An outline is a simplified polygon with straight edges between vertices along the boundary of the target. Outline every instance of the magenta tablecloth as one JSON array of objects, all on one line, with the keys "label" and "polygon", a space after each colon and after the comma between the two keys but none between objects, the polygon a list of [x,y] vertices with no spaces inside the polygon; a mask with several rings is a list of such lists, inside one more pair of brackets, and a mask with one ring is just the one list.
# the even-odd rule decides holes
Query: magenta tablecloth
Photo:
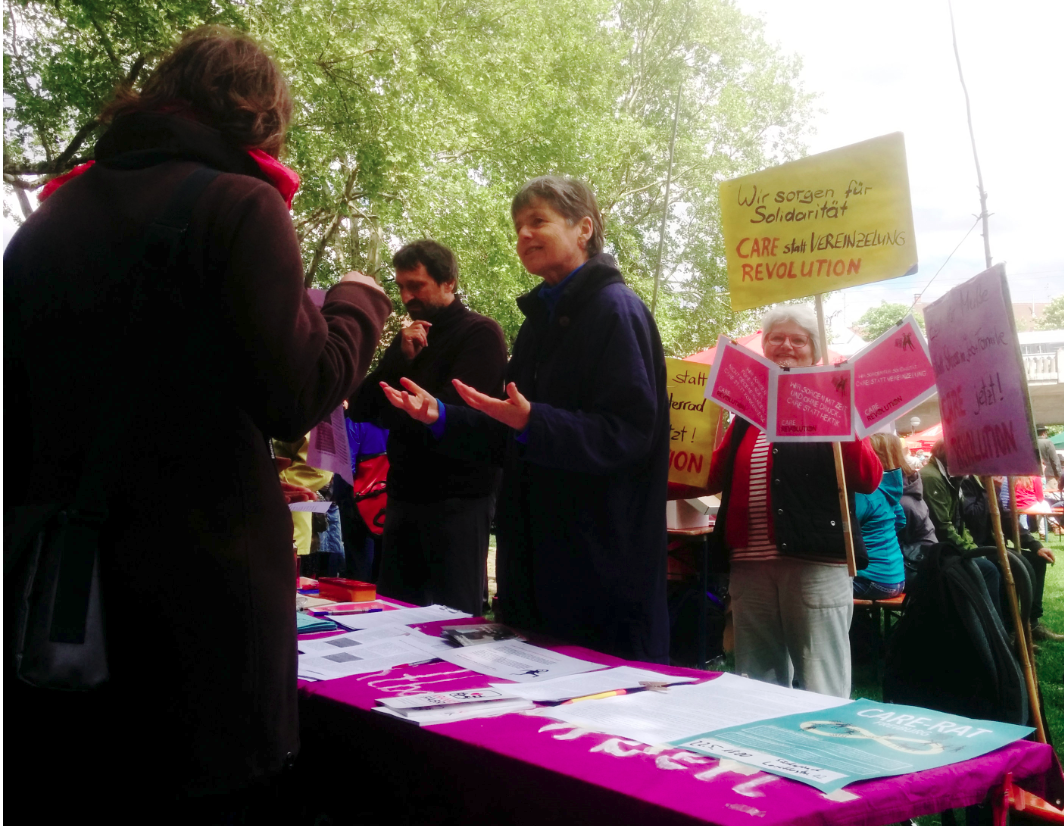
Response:
[{"label": "magenta tablecloth", "polygon": [[[1011,771],[1018,786],[1053,801],[1064,797],[1064,779],[1051,747],[1024,741],[964,763],[904,776],[857,783],[829,796],[801,783],[677,749],[648,746],[523,713],[421,728],[370,710],[378,697],[486,686],[492,679],[441,661],[337,680],[300,685],[305,751],[330,768],[331,781],[341,783],[344,770],[371,789],[405,802],[416,819],[434,823],[623,824],[848,824],[872,826],[980,802]],[[575,657],[610,665],[623,664],[622,660],[576,646],[548,646]],[[664,673],[716,677],[688,669],[647,665]],[[427,624],[422,629],[433,634],[439,624]]]}]

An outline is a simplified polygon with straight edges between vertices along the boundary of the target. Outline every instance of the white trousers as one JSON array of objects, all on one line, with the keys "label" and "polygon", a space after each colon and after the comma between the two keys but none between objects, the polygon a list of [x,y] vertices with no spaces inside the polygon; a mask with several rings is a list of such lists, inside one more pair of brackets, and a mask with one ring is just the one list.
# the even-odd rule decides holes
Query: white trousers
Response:
[{"label": "white trousers", "polygon": [[729,589],[735,634],[736,671],[751,678],[788,687],[795,683],[800,688],[829,695],[848,698],[851,690],[851,663],[848,633],[853,611],[853,590],[845,566],[804,562],[790,557],[760,562],[736,562],[732,564]]}]

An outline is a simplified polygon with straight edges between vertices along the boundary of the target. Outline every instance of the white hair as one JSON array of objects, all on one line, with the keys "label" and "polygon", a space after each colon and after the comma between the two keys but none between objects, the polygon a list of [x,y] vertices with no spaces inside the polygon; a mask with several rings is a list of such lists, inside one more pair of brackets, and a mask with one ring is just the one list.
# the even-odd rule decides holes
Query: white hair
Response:
[{"label": "white hair", "polygon": [[773,328],[788,321],[792,321],[801,327],[809,334],[813,353],[813,364],[817,363],[821,356],[818,324],[815,312],[811,304],[781,304],[770,308],[765,314],[761,323],[762,334],[763,340],[768,338]]}]

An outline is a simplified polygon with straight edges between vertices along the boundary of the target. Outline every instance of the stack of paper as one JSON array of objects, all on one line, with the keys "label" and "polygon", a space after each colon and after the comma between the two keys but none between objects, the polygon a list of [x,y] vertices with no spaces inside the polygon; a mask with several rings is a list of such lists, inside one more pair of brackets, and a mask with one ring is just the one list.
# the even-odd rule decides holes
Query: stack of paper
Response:
[{"label": "stack of paper", "polygon": [[535,713],[586,728],[652,745],[660,745],[737,725],[802,712],[838,707],[852,701],[795,689],[790,689],[730,674],[724,674],[714,680],[696,685],[672,687],[667,693],[645,692],[542,709]]},{"label": "stack of paper", "polygon": [[494,688],[487,688],[422,694],[406,697],[383,698],[377,699],[382,705],[374,710],[420,725],[436,724],[458,720],[492,716],[533,708],[533,704],[529,701]]},{"label": "stack of paper", "polygon": [[409,608],[371,613],[348,615],[339,614],[331,615],[333,620],[343,626],[352,630],[376,628],[388,625],[411,625],[443,620],[452,620],[470,617],[472,615],[441,605],[433,605],[428,607]]},{"label": "stack of paper", "polygon": [[671,684],[693,682],[700,678],[671,676],[629,666],[621,666],[604,670],[561,677],[545,681],[528,684],[492,684],[492,687],[532,701],[557,703],[610,691],[626,689],[642,689],[642,682],[653,682]]},{"label": "stack of paper", "polygon": [[397,666],[427,661],[437,656],[431,649],[431,643],[447,646],[445,642],[422,634],[415,638],[404,625],[349,633],[316,640],[299,640],[298,674],[301,678],[316,680],[332,679],[384,670]]},{"label": "stack of paper", "polygon": [[438,654],[439,658],[459,666],[488,675],[517,682],[542,682],[555,677],[601,669],[603,665],[574,658],[521,641],[503,641],[443,651]]}]

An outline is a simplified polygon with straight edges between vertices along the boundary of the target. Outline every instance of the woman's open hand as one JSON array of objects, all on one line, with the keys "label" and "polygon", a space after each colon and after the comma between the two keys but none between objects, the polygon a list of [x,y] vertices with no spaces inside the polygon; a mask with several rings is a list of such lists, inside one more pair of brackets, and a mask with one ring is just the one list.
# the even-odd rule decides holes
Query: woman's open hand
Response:
[{"label": "woman's open hand", "polygon": [[478,410],[518,431],[523,431],[527,426],[530,418],[531,404],[517,389],[513,381],[506,386],[507,400],[497,399],[480,392],[457,379],[453,379],[452,383],[464,401],[471,407]]},{"label": "woman's open hand", "polygon": [[408,378],[401,378],[400,383],[404,389],[400,391],[383,382],[379,383],[385,396],[394,407],[404,411],[414,419],[426,425],[432,425],[439,417],[439,409],[436,398]]}]

